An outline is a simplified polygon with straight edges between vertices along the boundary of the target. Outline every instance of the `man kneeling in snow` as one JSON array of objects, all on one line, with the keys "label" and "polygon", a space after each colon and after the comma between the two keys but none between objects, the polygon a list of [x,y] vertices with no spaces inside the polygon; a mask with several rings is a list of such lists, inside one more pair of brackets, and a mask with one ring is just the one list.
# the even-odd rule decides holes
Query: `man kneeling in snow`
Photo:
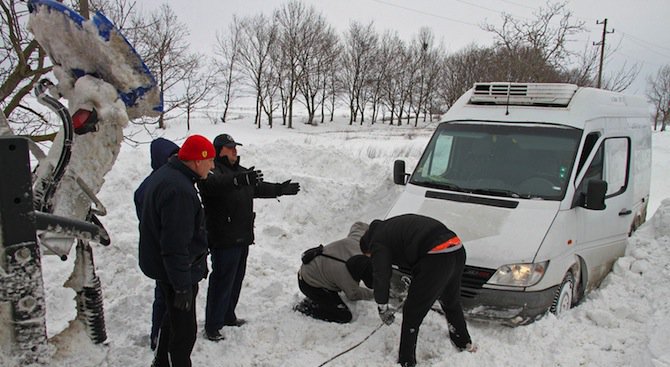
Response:
[{"label": "man kneeling in snow", "polygon": [[[301,291],[308,297],[295,306],[294,310],[317,319],[340,323],[349,323],[352,319],[352,313],[337,293],[342,290],[350,301],[362,300],[369,300],[373,298],[372,287],[372,264],[370,259],[361,253],[359,245],[360,239],[368,228],[367,224],[360,222],[355,222],[352,226],[347,237],[317,249],[309,249],[316,255],[309,260],[303,259],[303,264],[298,273],[298,283]],[[359,287],[361,279],[368,288]]]}]

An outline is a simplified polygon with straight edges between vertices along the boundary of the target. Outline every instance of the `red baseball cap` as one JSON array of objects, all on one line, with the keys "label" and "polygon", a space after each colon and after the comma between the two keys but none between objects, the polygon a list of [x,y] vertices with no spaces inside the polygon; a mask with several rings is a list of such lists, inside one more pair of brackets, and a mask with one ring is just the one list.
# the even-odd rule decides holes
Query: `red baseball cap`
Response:
[{"label": "red baseball cap", "polygon": [[211,159],[215,157],[215,150],[213,144],[204,136],[195,134],[188,137],[184,142],[178,152],[178,158],[183,161],[193,161]]}]

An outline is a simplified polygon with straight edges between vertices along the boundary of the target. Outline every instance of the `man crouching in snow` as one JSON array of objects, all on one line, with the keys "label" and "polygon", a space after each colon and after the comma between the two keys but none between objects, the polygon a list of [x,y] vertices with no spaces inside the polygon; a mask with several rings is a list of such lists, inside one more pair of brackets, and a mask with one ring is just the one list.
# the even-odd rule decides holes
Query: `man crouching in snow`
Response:
[{"label": "man crouching in snow", "polygon": [[352,313],[337,293],[342,290],[350,301],[371,300],[374,295],[370,289],[360,287],[361,279],[368,288],[372,288],[372,265],[370,259],[361,253],[358,244],[361,237],[368,227],[366,223],[356,222],[352,226],[347,237],[318,248],[307,250],[314,251],[312,259],[303,259],[303,264],[298,273],[298,282],[300,290],[308,297],[296,305],[294,309],[304,314],[320,320],[339,323],[349,323],[352,319]]},{"label": "man crouching in snow", "polygon": [[395,310],[388,306],[390,285],[393,264],[405,269],[411,269],[412,279],[404,305],[398,363],[404,366],[416,366],[415,354],[419,328],[423,320],[435,301],[439,300],[448,322],[450,339],[459,350],[477,351],[468,332],[460,300],[461,279],[465,264],[466,256],[465,250],[459,238],[442,223],[432,218],[413,214],[406,214],[383,220],[374,220],[360,241],[360,250],[371,257],[373,265],[374,287],[374,296],[381,320],[388,325],[393,323]]}]

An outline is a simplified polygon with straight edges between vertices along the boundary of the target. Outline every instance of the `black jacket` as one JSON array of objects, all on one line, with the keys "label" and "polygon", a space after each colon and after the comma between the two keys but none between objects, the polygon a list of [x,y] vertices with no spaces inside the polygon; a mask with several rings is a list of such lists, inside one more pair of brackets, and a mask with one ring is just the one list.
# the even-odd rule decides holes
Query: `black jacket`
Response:
[{"label": "black jacket", "polygon": [[388,298],[393,264],[405,269],[413,269],[422,256],[433,256],[426,254],[435,246],[457,235],[439,221],[429,217],[413,214],[405,214],[380,221],[373,221],[368,230],[361,239],[361,249],[365,252],[370,252],[372,256],[375,299],[377,303],[384,304],[388,302]]},{"label": "black jacket", "polygon": [[142,206],[140,223],[139,264],[144,274],[153,279],[164,281],[172,285],[175,290],[186,290],[206,276],[207,270],[206,265],[207,245],[204,221],[204,212],[194,184],[198,178],[196,174],[181,162],[177,157],[173,155],[166,164],[157,170],[147,178]]},{"label": "black jacket", "polygon": [[205,210],[209,244],[211,248],[228,248],[238,246],[250,246],[254,241],[254,224],[255,214],[253,210],[253,198],[275,198],[279,196],[279,184],[266,182],[259,182],[253,186],[246,185],[234,186],[232,177],[250,169],[240,166],[239,157],[235,163],[231,164],[226,157],[216,157],[215,162],[215,167],[212,174],[205,180],[199,183],[200,192]]}]

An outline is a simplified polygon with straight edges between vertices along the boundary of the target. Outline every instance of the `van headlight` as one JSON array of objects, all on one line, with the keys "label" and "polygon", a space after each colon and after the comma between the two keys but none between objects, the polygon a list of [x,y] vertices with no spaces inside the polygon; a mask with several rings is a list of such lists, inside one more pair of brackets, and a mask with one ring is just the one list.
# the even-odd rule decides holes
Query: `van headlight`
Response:
[{"label": "van headlight", "polygon": [[498,268],[495,274],[489,279],[488,283],[497,285],[527,287],[534,285],[540,281],[544,274],[548,264],[548,260],[544,262],[536,263],[528,263],[504,265]]}]

